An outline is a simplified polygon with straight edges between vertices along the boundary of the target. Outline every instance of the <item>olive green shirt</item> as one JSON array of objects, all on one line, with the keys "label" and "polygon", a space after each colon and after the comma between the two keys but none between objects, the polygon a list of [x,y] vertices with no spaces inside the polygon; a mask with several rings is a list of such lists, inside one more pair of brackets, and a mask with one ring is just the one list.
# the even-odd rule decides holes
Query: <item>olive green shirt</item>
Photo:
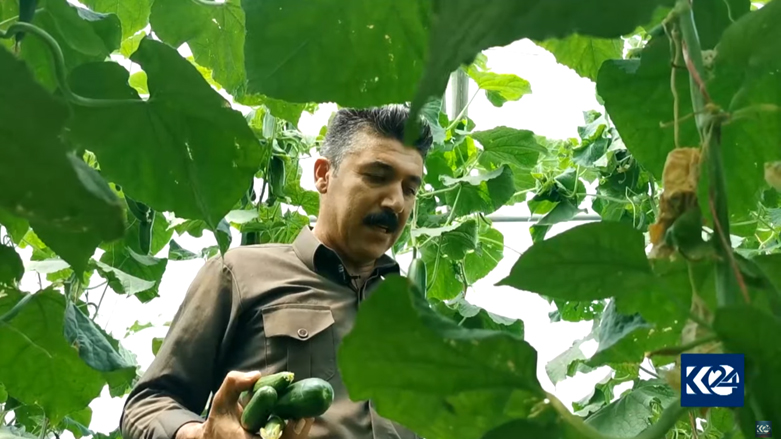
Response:
[{"label": "olive green shirt", "polygon": [[304,227],[293,244],[266,244],[238,247],[208,260],[198,272],[173,320],[168,333],[155,359],[128,396],[120,421],[123,439],[171,439],[182,424],[192,421],[204,422],[202,416],[210,395],[218,390],[227,372],[260,370],[263,375],[284,371],[295,372],[295,378],[319,377],[330,382],[335,392],[335,399],[329,410],[315,421],[309,437],[313,439],[417,439],[416,435],[397,424],[377,415],[371,402],[351,402],[337,366],[337,350],[341,341],[353,326],[360,303],[383,276],[399,272],[398,264],[386,255],[378,261],[377,266],[362,289],[355,289],[337,254],[319,242],[308,227]]}]

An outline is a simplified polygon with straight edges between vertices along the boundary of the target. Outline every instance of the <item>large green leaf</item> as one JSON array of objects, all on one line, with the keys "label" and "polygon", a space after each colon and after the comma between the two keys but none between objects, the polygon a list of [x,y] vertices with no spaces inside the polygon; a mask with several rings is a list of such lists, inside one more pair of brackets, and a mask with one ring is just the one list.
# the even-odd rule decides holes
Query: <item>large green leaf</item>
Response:
[{"label": "large green leaf", "polygon": [[66,305],[64,323],[64,336],[67,342],[76,350],[83,361],[94,369],[104,373],[107,378],[109,385],[113,388],[119,387],[123,390],[131,385],[136,375],[136,366],[133,358],[129,356],[127,352],[119,348],[119,343],[101,329],[79,309],[68,301]]},{"label": "large green leaf", "polygon": [[513,180],[513,171],[507,166],[502,166],[494,170],[478,175],[470,175],[456,179],[446,176],[442,176],[442,182],[448,186],[459,185],[455,189],[448,191],[445,196],[448,205],[452,206],[456,216],[460,217],[471,213],[478,212],[489,214],[497,210],[510,200],[516,191]]},{"label": "large green leaf", "polygon": [[[673,125],[673,97],[670,88],[671,74],[669,41],[663,35],[650,41],[643,51],[642,59],[607,61],[600,71],[597,83],[597,89],[626,146],[643,166],[656,177],[660,180],[667,154],[675,147]],[[771,73],[778,69],[779,62],[772,48],[763,41],[778,41],[767,32],[781,34],[781,28],[769,24],[778,22],[778,8],[766,8],[743,16],[724,33],[708,86],[711,96],[715,102],[730,112],[762,103],[781,104],[773,90],[781,90],[781,79]],[[763,162],[781,158],[776,146],[781,140],[781,125],[778,112],[760,113],[724,125],[722,136],[724,162],[731,164],[725,168],[726,181],[741,181],[727,186],[730,213],[733,218],[742,218],[749,209],[755,208],[759,189],[763,184]],[[703,17],[712,17],[700,37],[705,41],[718,41],[728,22],[723,2],[694,2],[698,26],[706,21]],[[685,69],[676,69],[676,85],[680,115],[687,116],[692,113],[688,74]],[[700,143],[693,118],[680,122],[680,146],[694,146]],[[732,17],[736,19],[747,11],[747,6],[743,8],[732,8]],[[752,139],[750,148],[744,146],[747,139]]]},{"label": "large green leaf", "polygon": [[25,268],[21,258],[14,248],[6,245],[0,244],[0,284],[4,284],[15,285],[20,282],[24,274]]},{"label": "large green leaf", "polygon": [[506,164],[515,166],[522,169],[529,169],[537,164],[540,154],[547,154],[547,149],[538,143],[533,132],[526,130],[521,130],[500,126],[490,130],[474,132],[470,135],[484,147],[480,157],[481,163],[489,163],[497,167]]},{"label": "large green leaf", "polygon": [[[121,24],[117,15],[97,13],[71,4],[66,0],[46,0],[36,12],[32,23],[47,32],[58,44],[64,57],[66,71],[71,71],[79,65],[90,62],[102,61],[108,57],[110,53],[119,48],[121,43]],[[21,46],[21,58],[27,62],[37,80],[50,90],[57,88],[56,72],[52,55],[48,46],[38,36],[28,36]]]},{"label": "large green leaf", "polygon": [[537,44],[551,52],[559,63],[571,68],[579,75],[596,81],[599,69],[604,61],[611,59],[622,59],[624,41],[619,38],[612,39],[587,37],[577,34],[573,34],[563,39],[550,39]]},{"label": "large green leaf", "polygon": [[259,167],[260,145],[240,113],[230,108],[227,101],[206,83],[194,66],[181,57],[174,48],[145,37],[132,57],[148,74],[151,95],[149,101],[141,101],[134,90],[127,84],[128,74],[124,68],[115,63],[102,63],[83,66],[71,76],[72,87],[77,92],[93,98],[122,98],[139,102],[108,108],[76,108],[71,137],[95,153],[100,163],[102,172],[115,183],[120,184],[127,195],[142,201],[156,211],[172,211],[180,218],[201,219],[213,230],[246,190]]},{"label": "large green leaf", "polygon": [[325,0],[314,3],[300,0],[286,1],[282,8],[278,2],[243,0],[242,6],[246,15],[246,43],[244,52],[249,91],[292,102],[335,102],[344,106],[366,106],[410,100],[423,69],[426,49],[429,2],[406,0],[391,2],[376,2]]},{"label": "large green leaf", "polygon": [[575,32],[587,36],[606,38],[617,38],[633,31],[636,26],[646,23],[659,4],[672,4],[671,0],[652,0],[641,2],[628,2],[620,0],[498,0],[487,3],[474,0],[433,0],[433,19],[429,37],[428,54],[424,74],[419,83],[412,109],[418,109],[429,96],[439,96],[444,92],[450,73],[463,64],[470,63],[481,50],[493,47],[506,45],[523,38],[542,40],[565,37]]},{"label": "large green leaf", "polygon": [[192,51],[195,62],[212,70],[212,77],[232,95],[239,100],[244,97],[246,80],[244,68],[244,45],[245,19],[244,12],[240,6],[240,0],[230,0],[223,3],[206,5],[193,1],[157,1],[153,3],[150,19],[152,27],[161,40],[175,47],[186,42]]},{"label": "large green leaf", "polygon": [[448,300],[455,297],[464,290],[464,286],[460,276],[457,262],[446,257],[440,249],[439,243],[439,239],[435,238],[430,241],[420,249],[421,257],[426,264],[427,276],[429,287],[427,294],[429,297],[441,300]]},{"label": "large green leaf", "polygon": [[97,172],[70,152],[60,138],[64,123],[69,115],[67,107],[49,94],[33,80],[24,63],[15,59],[5,48],[0,48],[0,119],[3,123],[0,127],[0,182],[0,204],[9,214],[29,220],[31,225],[53,250],[59,252],[76,270],[81,270],[101,240],[112,240],[121,237],[124,231],[123,213],[120,201]]},{"label": "large green leaf", "polygon": [[490,430],[513,419],[529,417],[533,407],[546,397],[536,377],[536,351],[519,337],[503,331],[477,330],[463,328],[432,310],[424,298],[409,289],[406,279],[394,276],[385,280],[362,305],[353,330],[345,337],[338,353],[338,364],[352,400],[372,399],[379,414],[399,422],[424,437],[432,439],[459,437],[478,439]]},{"label": "large green leaf", "polygon": [[657,404],[664,408],[677,401],[676,392],[663,381],[657,380],[642,381],[636,380],[633,388],[624,394],[618,399],[590,416],[585,422],[607,437],[634,437],[650,426],[654,412],[653,403]]},{"label": "large green leaf", "polygon": [[81,2],[94,11],[105,13],[113,13],[119,18],[122,28],[122,40],[126,39],[145,27],[148,23],[152,0],[85,0]]},{"label": "large green leaf", "polygon": [[[708,85],[712,97],[724,110],[734,114],[742,110],[749,110],[750,116],[733,121],[724,127],[721,135],[723,160],[730,165],[724,167],[726,182],[740,182],[740,184],[727,184],[727,195],[731,210],[739,214],[746,210],[755,208],[760,190],[767,187],[764,178],[764,163],[781,159],[781,111],[777,111],[781,104],[781,59],[777,56],[781,48],[781,2],[772,2],[759,10],[743,16],[725,31],[718,47],[718,53],[714,65],[714,79]],[[775,111],[751,111],[760,106],[774,106]]]},{"label": "large green leaf", "polygon": [[[746,406],[751,407],[757,419],[772,421],[775,424],[781,423],[781,394],[777,391],[781,386],[781,342],[776,335],[781,333],[781,321],[765,312],[749,305],[739,305],[718,309],[713,323],[714,328],[730,352],[745,354],[747,399]],[[771,6],[778,1],[769,4],[766,8]]]},{"label": "large green leaf", "polygon": [[[611,301],[605,309],[601,318],[599,327],[594,330],[599,343],[596,353],[585,364],[595,368],[606,364],[625,363],[635,364],[641,362],[644,358],[646,353],[668,346],[672,346],[679,342],[681,331],[686,321],[682,320],[666,325],[654,325],[644,320],[639,313],[625,314],[617,310],[616,301]],[[667,364],[662,356],[653,358],[658,365]]]},{"label": "large green leaf", "polygon": [[111,245],[101,257],[99,261],[107,267],[99,266],[101,273],[108,281],[114,291],[121,294],[134,294],[138,300],[145,303],[158,296],[158,290],[168,263],[168,259],[161,259],[136,253],[130,248],[119,242]]},{"label": "large green leaf", "polygon": [[10,236],[14,243],[19,244],[27,231],[29,230],[29,225],[28,221],[20,217],[12,215],[7,211],[1,208],[0,209],[0,224],[6,228],[6,233]]},{"label": "large green leaf", "polygon": [[[107,382],[101,372],[90,367],[79,357],[79,353],[66,340],[63,334],[66,301],[63,295],[51,288],[37,292],[16,317],[0,327],[0,364],[6,365],[0,369],[0,382],[4,383],[10,396],[28,405],[36,404],[44,409],[51,423],[58,423],[64,416],[88,406],[98,396]],[[0,297],[0,316],[25,296],[16,290],[6,290]]]},{"label": "large green leaf", "polygon": [[642,233],[623,223],[595,222],[574,227],[547,240],[538,242],[521,255],[508,276],[496,285],[506,285],[563,300],[589,301],[624,294],[641,288],[652,279],[652,272],[644,251],[644,239]]},{"label": "large green leaf", "polygon": [[474,252],[468,253],[464,261],[464,274],[468,283],[471,285],[488,275],[498,264],[504,257],[504,235],[495,228],[489,228],[479,233],[477,245]]}]

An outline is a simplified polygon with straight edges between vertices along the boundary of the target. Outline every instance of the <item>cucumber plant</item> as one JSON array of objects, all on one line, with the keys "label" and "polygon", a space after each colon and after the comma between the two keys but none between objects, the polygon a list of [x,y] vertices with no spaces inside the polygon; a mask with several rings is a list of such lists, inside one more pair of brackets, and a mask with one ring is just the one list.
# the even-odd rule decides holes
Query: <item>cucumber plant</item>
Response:
[{"label": "cucumber plant", "polygon": [[[112,396],[126,395],[141,370],[119,338],[93,323],[107,290],[144,303],[154,301],[167,266],[180,260],[220,256],[232,246],[291,241],[319,210],[317,194],[302,188],[300,160],[318,148],[326,129],[313,139],[297,130],[300,117],[325,102],[357,107],[405,101],[432,126],[435,143],[413,217],[393,253],[414,253],[409,282],[390,277],[362,307],[355,327],[338,351],[339,365],[352,398],[374,398],[381,413],[430,439],[458,437],[494,439],[524,437],[750,437],[756,420],[781,421],[781,342],[765,335],[781,332],[781,240],[781,171],[781,2],[774,0],[523,1],[403,0],[366,9],[361,3],[288,1],[283,9],[269,1],[227,0],[223,2],[140,0],[116,3],[93,0],[13,0],[0,3],[0,364],[11,365],[0,369],[0,430],[21,437],[54,437],[67,430],[77,437],[90,435],[91,403],[106,387]],[[510,127],[478,130],[465,108],[450,118],[441,108],[449,74],[467,75],[495,107],[524,98],[535,86],[517,75],[491,71],[482,51],[526,38],[581,76],[593,81],[605,111],[586,113],[576,139],[553,139]],[[522,203],[539,216],[530,231],[533,243],[499,284],[539,294],[557,306],[552,321],[593,321],[594,332],[545,366],[553,383],[606,365],[615,372],[587,397],[568,408],[538,383],[536,350],[524,340],[523,324],[471,305],[464,298],[505,257],[504,237],[487,216],[503,206]],[[684,352],[738,352],[746,354],[745,407],[681,409],[678,355]],[[549,237],[550,226],[573,218],[588,205],[601,219]],[[184,249],[173,235],[213,233],[217,247]],[[22,291],[19,282],[26,272],[42,276],[37,291]],[[387,356],[366,358],[365,343],[388,345]],[[587,358],[578,346],[589,339],[599,343],[595,354]],[[270,437],[280,434],[276,418],[261,426]],[[614,386],[632,381],[631,391],[615,396]],[[18,249],[31,249],[31,261],[21,261]],[[241,232],[241,243],[231,243],[231,228]],[[641,369],[655,378],[640,379]],[[176,50],[186,44],[192,55]]]}]

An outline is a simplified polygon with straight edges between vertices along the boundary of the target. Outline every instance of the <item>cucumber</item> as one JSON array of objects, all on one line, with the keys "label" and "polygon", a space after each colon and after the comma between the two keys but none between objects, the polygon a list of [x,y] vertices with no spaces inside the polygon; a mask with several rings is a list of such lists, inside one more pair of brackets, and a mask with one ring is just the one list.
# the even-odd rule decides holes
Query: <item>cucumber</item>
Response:
[{"label": "cucumber", "polygon": [[284,421],[278,416],[272,415],[268,420],[265,425],[260,431],[260,435],[261,439],[279,439],[283,432],[285,425]]},{"label": "cucumber", "polygon": [[295,382],[286,388],[279,397],[273,409],[273,413],[284,419],[292,420],[319,416],[326,412],[333,402],[334,398],[334,391],[331,385],[326,381],[320,378],[312,377]]},{"label": "cucumber", "polygon": [[255,391],[249,403],[244,409],[241,420],[241,424],[243,428],[252,433],[256,433],[265,424],[273,409],[278,398],[278,394],[274,388],[270,386],[264,386]]},{"label": "cucumber", "polygon": [[239,399],[239,403],[243,406],[247,405],[256,391],[261,388],[267,386],[274,388],[277,392],[278,395],[294,381],[294,373],[285,371],[276,373],[259,378],[255,383],[252,391],[246,391],[242,392]]},{"label": "cucumber", "polygon": [[427,290],[427,276],[426,265],[424,261],[420,258],[416,258],[411,261],[409,268],[407,276],[414,286],[418,288],[420,293],[425,294]]}]

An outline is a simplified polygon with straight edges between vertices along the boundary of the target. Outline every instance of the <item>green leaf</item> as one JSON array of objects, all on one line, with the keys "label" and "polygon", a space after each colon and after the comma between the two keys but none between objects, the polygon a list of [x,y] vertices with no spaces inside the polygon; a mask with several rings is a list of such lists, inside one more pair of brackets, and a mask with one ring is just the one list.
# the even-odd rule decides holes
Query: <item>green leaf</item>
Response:
[{"label": "green leaf", "polygon": [[241,4],[246,15],[245,64],[249,92],[261,94],[290,102],[334,102],[342,106],[361,107],[410,100],[422,71],[426,49],[429,3],[410,0],[402,0],[390,3],[344,2],[340,0],[326,0],[315,3],[303,1],[287,1],[282,8],[272,2],[244,0]]},{"label": "green leaf", "polygon": [[534,133],[527,130],[521,130],[500,126],[490,130],[474,132],[470,135],[483,146],[483,151],[480,157],[480,163],[489,163],[497,167],[506,164],[523,169],[530,169],[536,165],[541,154],[547,154],[547,149],[536,141]]},{"label": "green leaf", "polygon": [[109,286],[116,292],[120,294],[132,295],[152,289],[157,285],[154,281],[147,281],[128,274],[120,270],[96,260],[97,269],[103,278],[107,279]]},{"label": "green leaf", "polygon": [[218,224],[216,229],[214,232],[215,239],[217,240],[220,251],[224,254],[229,248],[232,240],[230,226],[227,221],[223,218]]},{"label": "green leaf", "polygon": [[229,0],[223,3],[207,5],[192,1],[158,1],[153,3],[151,11],[150,22],[157,36],[175,48],[186,42],[191,50],[196,63],[212,70],[213,79],[238,99],[244,96],[246,79],[244,68],[245,53],[244,48],[244,12],[240,6],[240,0]]},{"label": "green leaf", "polygon": [[585,422],[595,428],[603,435],[610,437],[634,437],[651,425],[651,418],[654,413],[652,405],[655,402],[665,408],[670,404],[676,402],[677,398],[674,390],[663,381],[657,380],[650,380],[646,381],[636,380],[633,389],[625,393],[618,399],[590,416]]},{"label": "green leaf", "polygon": [[111,342],[107,339],[108,335],[71,303],[67,302],[65,311],[64,328],[64,335],[67,342],[76,349],[79,355],[84,362],[94,369],[106,373],[115,372],[119,375],[123,375],[128,386],[135,376],[136,366],[117,350],[118,342],[112,338]]},{"label": "green leaf", "polygon": [[[5,188],[0,195],[0,206],[10,214],[27,220],[49,247],[61,254],[77,271],[83,269],[87,259],[101,240],[112,240],[123,236],[124,228],[121,202],[96,171],[70,153],[59,137],[69,113],[65,104],[49,95],[33,80],[22,61],[17,60],[5,49],[0,48],[0,95],[4,96],[0,103],[0,120],[4,121],[3,126],[14,129],[0,129],[0,187]],[[52,192],[52,187],[69,196],[58,196]]]},{"label": "green leaf", "polygon": [[623,223],[595,222],[574,227],[544,241],[537,242],[521,255],[508,276],[496,285],[507,285],[558,299],[567,300],[587,301],[605,298],[636,290],[648,282],[652,273],[644,249],[644,239],[642,233]]},{"label": "green leaf", "polygon": [[[758,420],[760,412],[765,416],[761,419],[781,424],[781,394],[775,390],[781,387],[781,341],[773,335],[781,333],[781,320],[770,315],[768,313],[748,305],[736,305],[716,310],[713,327],[730,352],[745,354],[747,401],[746,405],[751,407]],[[764,9],[778,2],[771,2]]]},{"label": "green leaf", "polygon": [[596,81],[599,69],[604,61],[611,59],[622,59],[624,41],[619,38],[614,39],[596,38],[574,34],[562,39],[551,39],[536,43],[540,46],[551,52],[559,63],[571,68],[580,76]]},{"label": "green leaf", "polygon": [[[641,362],[645,357],[646,353],[668,346],[673,346],[679,343],[681,331],[686,321],[682,320],[674,324],[663,326],[655,326],[643,319],[639,313],[631,314],[624,314],[618,311],[615,300],[609,303],[602,315],[599,327],[595,330],[599,345],[595,354],[585,364],[595,368],[603,365],[617,363],[627,363],[636,364]],[[660,365],[667,364],[662,357],[654,357],[655,362]]]},{"label": "green leaf", "polygon": [[443,255],[440,249],[438,238],[432,240],[420,249],[421,257],[426,264],[427,276],[429,287],[427,291],[428,297],[443,300],[448,300],[457,296],[464,288],[463,282],[459,277],[459,272],[456,262]]},{"label": "green leaf", "polygon": [[555,207],[529,229],[534,243],[544,240],[545,236],[552,226],[558,223],[565,222],[570,220],[583,210],[578,208],[577,206],[568,200],[564,200],[564,201],[557,203]]},{"label": "green leaf", "polygon": [[[641,60],[612,60],[604,63],[597,81],[597,92],[604,99],[606,108],[627,147],[642,166],[660,181],[667,154],[675,147],[673,124],[673,99],[670,87],[671,75],[669,42],[664,35],[651,40],[643,50]],[[743,16],[724,34],[713,69],[713,79],[706,85],[713,100],[725,110],[730,112],[760,103],[773,103],[774,90],[781,90],[781,79],[766,73],[778,70],[778,61],[771,53],[761,54],[765,44],[755,48],[756,41],[775,40],[768,32],[778,32],[778,27],[769,24],[778,18],[771,17],[772,11],[764,11],[768,23],[768,30],[759,32],[763,20],[758,11]],[[734,121],[724,126],[721,134],[724,162],[732,165],[725,168],[726,181],[742,181],[728,186],[729,211],[733,219],[741,218],[751,209],[755,208],[759,188],[764,185],[762,166],[765,161],[776,160],[780,157],[772,145],[777,145],[781,137],[778,112],[764,114]],[[724,28],[729,22],[723,2],[694,2],[698,29],[705,20],[699,17],[711,17],[701,36],[702,41],[718,41]],[[676,87],[679,98],[679,110],[682,117],[692,113],[688,74],[685,69],[676,69]],[[691,121],[680,123],[680,146],[694,146],[700,143],[695,124]],[[751,149],[741,148],[741,139],[752,138],[758,136]],[[734,8],[733,18],[738,19],[742,13],[742,8]],[[717,16],[723,17],[718,21],[712,18]],[[721,27],[711,26],[721,22]],[[744,74],[747,82],[742,85]],[[750,28],[754,34],[747,33]],[[750,58],[752,63],[748,72]]]},{"label": "green leaf", "polygon": [[[150,249],[150,254],[155,255],[161,251],[168,243],[173,235],[174,229],[170,228],[170,224],[162,212],[156,212],[152,221],[152,233]],[[140,247],[139,235],[140,231],[140,223],[132,214],[128,209],[126,218],[129,224],[125,234],[123,242],[128,247],[137,253],[143,254],[144,253]],[[101,246],[105,250],[110,249],[111,244]]]},{"label": "green leaf", "polygon": [[[4,383],[10,396],[25,404],[36,404],[44,410],[51,423],[56,424],[65,416],[88,406],[100,393],[107,382],[102,373],[83,362],[76,350],[71,347],[63,335],[63,321],[66,309],[66,297],[52,289],[45,289],[35,294],[28,305],[23,308],[16,317],[0,327],[0,363],[10,366],[0,368],[0,382]],[[23,298],[23,293],[13,290],[5,290],[0,300],[0,316],[7,311]]]},{"label": "green leaf", "polygon": [[448,205],[455,206],[453,210],[456,217],[464,216],[476,212],[481,212],[485,214],[489,214],[497,210],[505,204],[515,194],[515,187],[513,181],[513,173],[508,166],[503,166],[489,172],[478,175],[469,175],[457,179],[447,176],[441,176],[442,181],[445,185],[450,186],[458,184],[458,188],[449,191],[444,195]]},{"label": "green leaf", "polygon": [[122,40],[126,39],[145,27],[148,23],[149,16],[152,0],[84,0],[84,4],[95,11],[114,14],[120,19],[122,30]]},{"label": "green leaf", "polygon": [[84,436],[89,436],[94,433],[86,427],[90,424],[92,417],[92,409],[88,407],[84,409],[66,416],[61,423],[59,427],[69,431],[78,439]]},{"label": "green leaf", "polygon": [[459,260],[464,259],[468,252],[475,249],[477,244],[477,220],[470,219],[457,226],[454,230],[443,233],[440,239],[440,250],[443,255],[453,260]]},{"label": "green leaf", "polygon": [[180,246],[175,240],[171,240],[169,244],[169,248],[168,259],[176,261],[189,260],[194,259],[198,257],[198,255]]},{"label": "green leaf", "polygon": [[596,319],[601,315],[604,309],[604,300],[596,301],[572,301],[554,300],[557,310],[548,314],[552,322],[564,321],[571,322],[587,321]]},{"label": "green leaf", "polygon": [[468,283],[471,285],[488,275],[498,264],[504,257],[504,235],[495,228],[490,228],[483,232],[481,231],[478,236],[478,242],[475,251],[467,254],[464,263],[464,274]]},{"label": "green leaf", "polygon": [[[764,177],[764,163],[781,160],[781,152],[778,147],[781,142],[781,100],[781,78],[777,73],[781,68],[781,59],[776,55],[781,48],[781,4],[777,2],[771,2],[759,10],[745,15],[729,27],[724,33],[718,47],[718,53],[714,66],[715,77],[708,85],[713,100],[731,114],[747,109],[750,115],[733,121],[724,127],[721,138],[724,163],[731,164],[724,168],[726,182],[740,181],[740,184],[727,184],[727,195],[730,213],[738,215],[755,208],[759,192],[767,186]],[[775,106],[775,111],[752,111],[758,106]],[[751,147],[744,147],[749,138]]]},{"label": "green leaf", "polygon": [[[84,8],[70,4],[67,0],[49,0],[36,12],[32,23],[48,33],[59,45],[64,57],[66,73],[82,64],[106,60],[109,54],[120,47],[121,39],[121,24],[116,15],[96,13]],[[37,80],[49,90],[57,89],[57,83],[54,65],[49,47],[38,37],[25,38],[20,54],[22,59],[27,62]]]},{"label": "green leaf", "polygon": [[10,236],[14,243],[19,244],[26,233],[29,229],[29,224],[26,219],[12,215],[7,211],[1,208],[0,209],[0,225],[4,226],[8,235]]},{"label": "green leaf", "polygon": [[417,111],[428,96],[439,96],[444,92],[450,73],[463,64],[471,62],[480,51],[492,47],[504,46],[520,39],[545,40],[551,38],[562,38],[574,32],[587,36],[606,38],[616,38],[634,31],[636,26],[646,23],[659,4],[672,4],[670,0],[649,1],[640,3],[615,0],[568,1],[528,0],[523,1],[505,0],[479,4],[472,0],[433,1],[433,15],[437,19],[432,21],[428,42],[428,55],[423,76],[420,81],[412,105],[413,111]]},{"label": "green leaf", "polygon": [[546,372],[551,381],[554,385],[562,381],[569,375],[568,372],[569,365],[578,360],[586,360],[587,358],[580,347],[584,342],[590,339],[590,337],[585,339],[579,340],[573,343],[573,345],[565,351],[554,358],[545,365]]},{"label": "green leaf", "polygon": [[136,51],[140,43],[146,36],[146,32],[143,31],[123,40],[120,47],[120,54],[127,58],[130,58],[132,54]]},{"label": "green leaf", "polygon": [[134,73],[130,76],[128,81],[129,85],[135,89],[139,94],[149,94],[147,83],[147,74],[143,71],[139,71]]},{"label": "green leaf", "polygon": [[450,438],[456,430],[459,437],[479,438],[492,429],[515,418],[527,418],[534,406],[546,397],[536,377],[536,351],[519,337],[503,331],[477,330],[463,328],[432,310],[424,298],[409,290],[406,279],[394,276],[385,280],[362,305],[353,329],[344,339],[338,353],[338,363],[351,400],[371,399],[380,415],[401,423],[420,435],[430,439]]},{"label": "green leaf", "polygon": [[6,389],[4,385],[1,382],[0,385],[0,404],[4,403],[6,402],[8,398],[8,394]]},{"label": "green leaf", "polygon": [[151,323],[147,322],[149,323],[142,324],[138,321],[135,321],[133,325],[130,326],[127,330],[125,334],[125,338],[126,338],[131,335],[141,331],[148,328],[154,327],[155,326]]},{"label": "green leaf", "polygon": [[421,110],[421,115],[428,123],[431,129],[434,145],[440,145],[444,143],[446,137],[445,128],[440,125],[440,115],[443,111],[443,98],[430,98]]},{"label": "green leaf", "polygon": [[[139,254],[119,242],[111,245],[101,257],[99,262],[115,269],[113,272],[107,271],[109,283],[113,290],[121,294],[127,287],[131,290],[139,290],[133,295],[144,304],[158,296],[158,291],[168,260]],[[117,276],[117,270],[138,279],[146,281],[142,284],[134,279],[131,285],[127,286],[128,279],[111,279]],[[150,288],[144,288],[152,281],[154,285]]]},{"label": "green leaf", "polygon": [[160,338],[156,337],[152,339],[152,351],[155,356],[156,356],[159,351],[160,347],[161,347],[164,340],[164,338]]},{"label": "green leaf", "polygon": [[76,109],[71,134],[74,139],[95,153],[107,178],[120,185],[128,196],[140,200],[158,212],[170,211],[180,218],[204,220],[211,230],[216,230],[219,222],[245,192],[259,166],[260,145],[241,114],[229,107],[227,101],[207,84],[192,64],[183,59],[175,49],[145,37],[132,57],[133,61],[139,63],[148,75],[151,95],[149,101],[141,101],[127,83],[129,73],[118,64],[104,63],[82,66],[71,77],[73,91],[92,98],[121,98],[138,101],[138,103],[100,109],[80,107]]},{"label": "green leaf", "polygon": [[25,268],[22,260],[18,253],[12,247],[0,244],[0,284],[16,285],[22,278],[25,272]]},{"label": "green leaf", "polygon": [[292,243],[298,235],[302,228],[310,224],[310,220],[308,216],[292,211],[287,211],[281,216],[273,214],[272,209],[267,208],[261,214],[260,218],[255,221],[243,224],[240,229],[241,233],[248,232],[259,232],[260,243]]},{"label": "green leaf", "polygon": [[485,90],[488,99],[495,107],[501,107],[506,101],[516,101],[525,95],[533,92],[529,82],[513,74],[500,74],[488,71],[480,71],[473,65],[467,69],[468,75],[476,82],[479,88]]}]

